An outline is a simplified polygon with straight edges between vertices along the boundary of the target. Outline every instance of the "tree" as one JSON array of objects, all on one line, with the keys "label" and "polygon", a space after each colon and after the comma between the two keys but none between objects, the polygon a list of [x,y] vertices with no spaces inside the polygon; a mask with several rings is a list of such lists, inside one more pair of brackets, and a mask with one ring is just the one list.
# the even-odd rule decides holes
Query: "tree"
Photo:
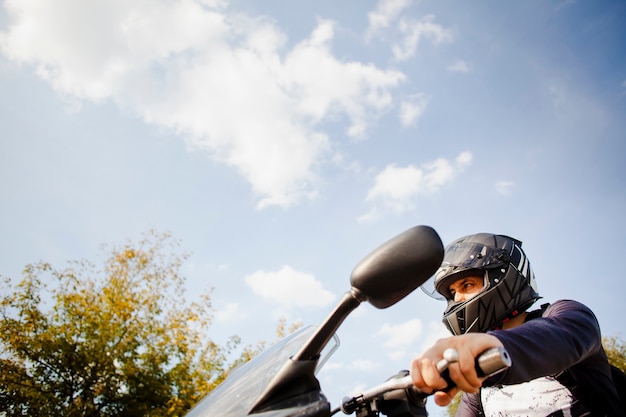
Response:
[{"label": "tree", "polygon": [[460,404],[460,402],[463,392],[459,391],[452,401],[447,407],[447,412],[448,416],[453,417],[456,415],[456,412]]},{"label": "tree", "polygon": [[221,381],[232,367],[253,356],[254,352],[249,346],[234,360],[229,361],[241,341],[234,336],[222,347],[210,340],[207,332],[213,316],[209,291],[194,302],[185,302],[183,285],[185,281],[179,270],[188,255],[177,252],[178,242],[174,242],[169,235],[149,231],[138,244],[130,242],[106,253],[101,271],[88,261],[73,262],[66,269],[58,270],[43,262],[27,265],[20,282],[15,286],[9,278],[4,280],[9,293],[0,297],[0,408],[6,416],[180,416]]},{"label": "tree", "polygon": [[603,345],[610,363],[624,372],[626,372],[626,345],[623,340],[619,339],[615,336],[603,338]]}]

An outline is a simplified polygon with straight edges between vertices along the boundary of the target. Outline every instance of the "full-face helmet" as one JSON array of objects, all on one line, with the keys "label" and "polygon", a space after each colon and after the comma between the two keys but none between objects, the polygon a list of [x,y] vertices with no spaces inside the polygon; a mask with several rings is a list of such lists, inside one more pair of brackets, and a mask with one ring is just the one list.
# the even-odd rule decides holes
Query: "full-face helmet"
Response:
[{"label": "full-face helmet", "polygon": [[[480,233],[459,238],[447,246],[442,264],[432,279],[435,291],[449,302],[443,316],[443,322],[454,335],[458,335],[473,332],[485,332],[499,327],[507,320],[525,311],[539,298],[534,275],[527,257],[521,247],[523,242],[507,236],[484,233]],[[484,276],[483,287],[479,293],[468,300],[456,302],[449,290],[450,283],[468,276]]]}]

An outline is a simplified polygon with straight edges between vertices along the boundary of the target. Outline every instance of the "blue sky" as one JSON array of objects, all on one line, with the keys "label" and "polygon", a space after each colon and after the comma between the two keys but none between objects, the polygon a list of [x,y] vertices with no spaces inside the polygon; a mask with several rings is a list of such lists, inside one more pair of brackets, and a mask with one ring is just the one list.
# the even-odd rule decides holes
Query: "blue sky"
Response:
[{"label": "blue sky", "polygon": [[[98,259],[100,245],[122,243],[152,228],[171,232],[192,255],[185,267],[190,297],[211,286],[216,315],[213,331],[218,341],[236,333],[248,343],[271,339],[279,317],[308,324],[320,323],[347,289],[351,270],[369,251],[396,234],[419,223],[433,226],[445,241],[480,231],[508,234],[523,240],[544,299],[575,298],[594,309],[606,336],[623,332],[619,311],[625,286],[619,262],[626,249],[625,231],[626,83],[626,2],[605,0],[595,1],[438,2],[431,0],[331,1],[153,0],[149,1],[5,0],[0,11],[0,179],[0,274],[17,278],[25,264],[42,259],[59,266],[72,259]],[[433,340],[445,334],[439,321],[443,305],[417,292],[385,311],[362,305],[339,330],[342,346],[321,377],[322,385],[333,402],[360,387],[371,386],[408,365],[411,358]]]}]

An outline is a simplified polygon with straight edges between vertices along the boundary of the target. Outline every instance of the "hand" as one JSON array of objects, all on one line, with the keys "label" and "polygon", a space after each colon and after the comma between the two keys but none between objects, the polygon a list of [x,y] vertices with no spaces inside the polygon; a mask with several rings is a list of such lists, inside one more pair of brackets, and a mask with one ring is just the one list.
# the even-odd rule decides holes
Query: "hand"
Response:
[{"label": "hand", "polygon": [[[485,378],[479,378],[475,368],[475,358],[481,353],[490,348],[503,346],[501,342],[494,336],[482,333],[470,333],[463,335],[450,337],[438,340],[433,346],[412,361],[410,371],[413,383],[420,390],[427,393],[436,392],[434,396],[435,403],[441,406],[447,406],[459,390],[471,393],[477,393]],[[435,365],[443,356],[443,352],[449,348],[454,348],[459,354],[459,361],[448,366],[450,379],[457,385],[453,388],[446,389],[448,383],[441,377]]]}]

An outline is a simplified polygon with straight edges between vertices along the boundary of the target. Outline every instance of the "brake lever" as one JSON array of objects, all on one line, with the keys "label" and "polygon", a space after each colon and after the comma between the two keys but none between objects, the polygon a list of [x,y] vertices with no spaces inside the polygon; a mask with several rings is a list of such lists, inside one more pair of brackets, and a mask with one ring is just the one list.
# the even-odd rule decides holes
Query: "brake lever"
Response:
[{"label": "brake lever", "polygon": [[[357,396],[344,398],[340,407],[341,411],[345,414],[350,414],[367,404],[380,400],[393,399],[404,397],[416,402],[422,400],[430,394],[425,393],[414,386],[410,375],[407,376],[389,380]],[[506,369],[511,366],[511,359],[506,350],[502,347],[494,347],[480,354],[476,359],[476,363],[475,367],[479,377],[488,377],[496,374]],[[449,365],[458,361],[459,357],[458,353],[455,349],[449,348],[444,351],[443,357],[436,365],[437,369],[448,384],[449,389],[455,386],[454,382],[450,379],[448,369]]]}]

